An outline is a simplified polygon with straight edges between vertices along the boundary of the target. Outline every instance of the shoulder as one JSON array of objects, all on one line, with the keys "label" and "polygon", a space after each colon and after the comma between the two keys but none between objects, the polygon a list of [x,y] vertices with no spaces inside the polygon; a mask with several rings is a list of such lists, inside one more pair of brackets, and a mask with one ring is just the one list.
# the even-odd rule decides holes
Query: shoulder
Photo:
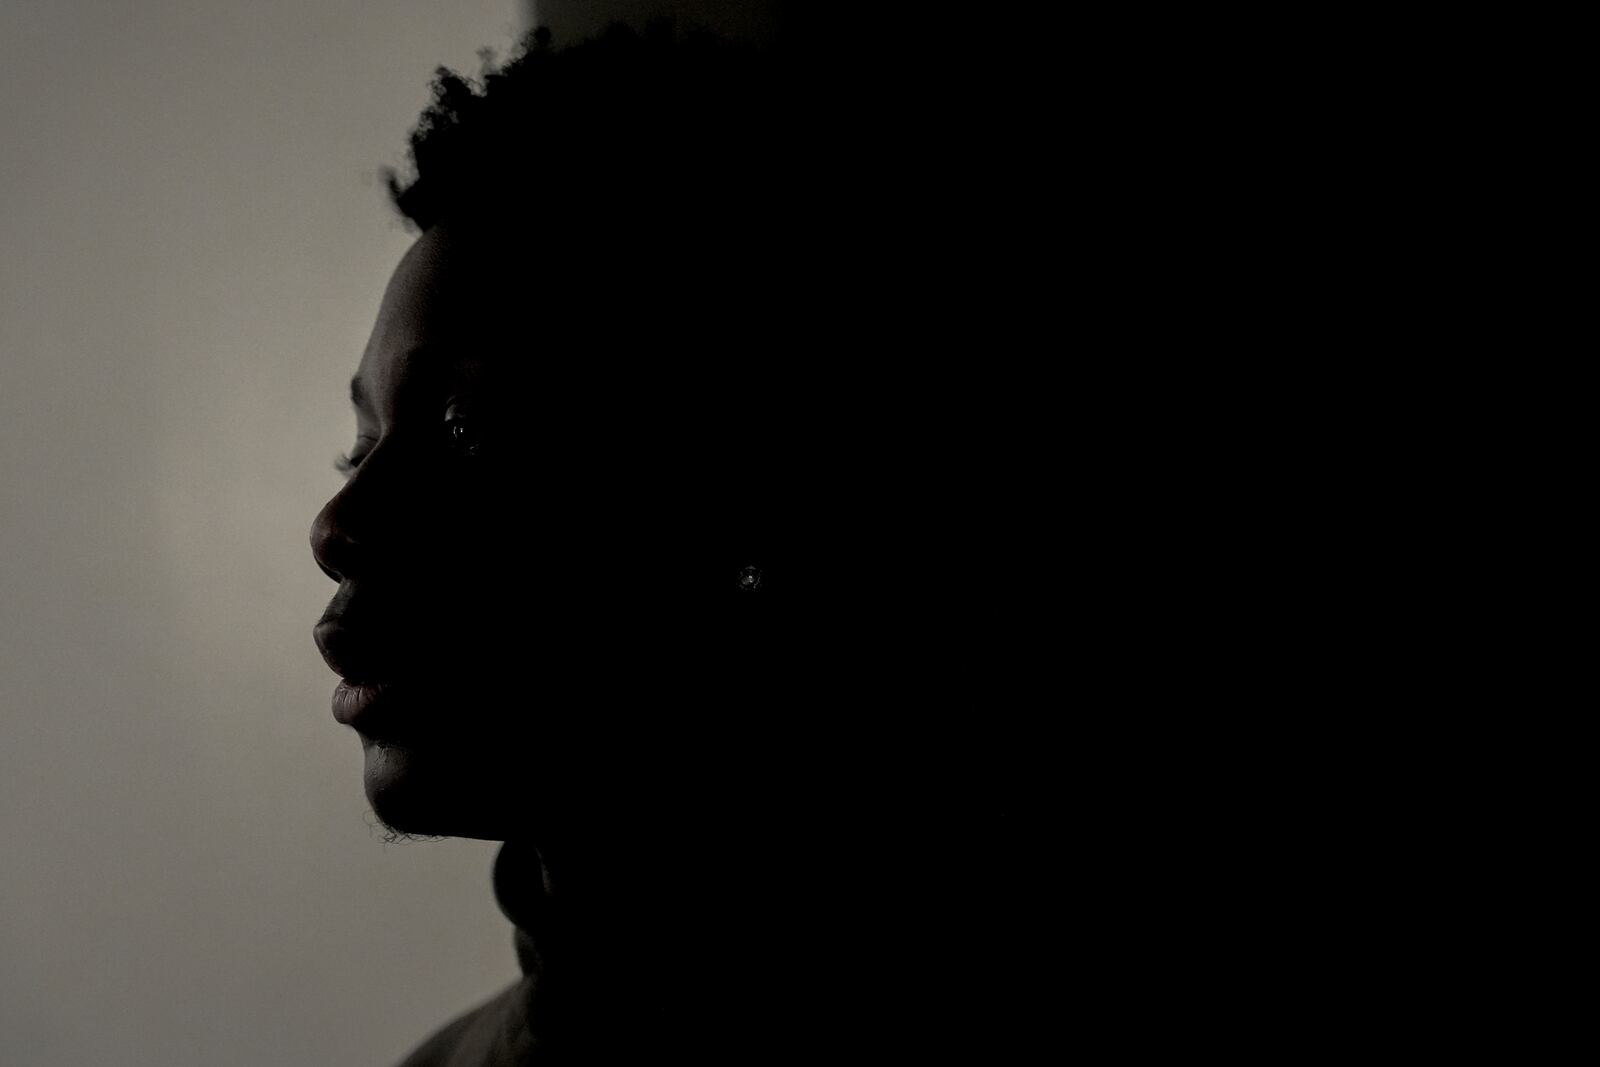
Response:
[{"label": "shoulder", "polygon": [[532,1051],[534,1040],[528,1026],[528,1006],[532,988],[531,979],[524,978],[482,1004],[468,1011],[439,1029],[408,1055],[397,1067],[486,1067],[491,1064],[519,1065]]}]

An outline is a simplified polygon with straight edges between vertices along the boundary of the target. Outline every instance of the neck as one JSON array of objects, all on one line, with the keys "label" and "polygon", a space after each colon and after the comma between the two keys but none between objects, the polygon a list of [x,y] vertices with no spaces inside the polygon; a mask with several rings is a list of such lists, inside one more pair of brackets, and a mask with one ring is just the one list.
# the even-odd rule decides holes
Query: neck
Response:
[{"label": "neck", "polygon": [[830,965],[829,935],[847,921],[839,900],[799,841],[779,845],[716,849],[691,847],[628,849],[624,854],[536,848],[525,840],[508,842],[496,863],[495,882],[502,908],[519,928],[525,967],[537,972],[540,986],[565,1001],[668,1010],[673,1018],[690,1025],[710,1014],[721,1017],[737,1004],[742,1019]]},{"label": "neck", "polygon": [[972,840],[1005,836],[1004,850],[1022,845],[1001,823],[980,825],[957,811],[935,816],[925,802],[914,820],[908,809],[862,804],[807,820],[768,821],[761,833],[720,835],[719,842],[680,840],[673,846],[563,848],[553,841],[511,840],[495,865],[501,906],[516,925],[525,971],[535,976],[534,1010],[552,1043],[595,1048],[668,1040],[703,1051],[703,1062],[759,1062],[777,1034],[818,1052],[813,1062],[829,1059],[827,1042],[859,1023],[902,1010],[915,1020],[926,991],[917,984],[958,985],[961,954],[1003,932],[1010,880],[984,893],[984,858],[971,852]]}]

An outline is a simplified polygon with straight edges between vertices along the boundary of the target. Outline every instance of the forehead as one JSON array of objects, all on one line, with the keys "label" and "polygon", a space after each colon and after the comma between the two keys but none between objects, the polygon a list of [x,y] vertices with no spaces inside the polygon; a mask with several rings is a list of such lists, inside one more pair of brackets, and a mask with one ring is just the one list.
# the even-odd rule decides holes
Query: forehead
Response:
[{"label": "forehead", "polygon": [[375,401],[446,376],[480,375],[498,362],[496,356],[516,339],[514,306],[506,298],[508,283],[505,273],[473,238],[441,226],[430,229],[411,246],[390,279],[357,373],[364,396]]}]

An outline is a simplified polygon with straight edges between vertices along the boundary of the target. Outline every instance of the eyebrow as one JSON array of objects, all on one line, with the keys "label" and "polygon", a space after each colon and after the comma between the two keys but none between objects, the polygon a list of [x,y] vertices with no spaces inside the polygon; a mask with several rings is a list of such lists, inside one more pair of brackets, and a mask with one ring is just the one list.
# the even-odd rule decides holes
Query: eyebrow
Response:
[{"label": "eyebrow", "polygon": [[[481,363],[476,360],[469,360],[460,365],[429,372],[430,377],[442,380],[457,378],[472,380],[481,372]],[[350,380],[350,401],[357,410],[367,410],[369,403],[365,384],[359,373]],[[412,350],[407,358],[430,351],[430,347],[425,345]]]}]

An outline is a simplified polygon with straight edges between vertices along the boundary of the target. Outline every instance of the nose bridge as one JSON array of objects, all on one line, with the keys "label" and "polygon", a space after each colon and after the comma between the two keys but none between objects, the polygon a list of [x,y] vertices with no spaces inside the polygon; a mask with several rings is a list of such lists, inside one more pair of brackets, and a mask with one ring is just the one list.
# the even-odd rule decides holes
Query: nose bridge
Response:
[{"label": "nose bridge", "polygon": [[415,508],[405,458],[394,450],[400,445],[391,439],[376,445],[314,519],[311,530],[311,544],[315,558],[323,570],[338,580],[359,575],[360,571],[380,565],[386,566],[412,549],[408,542],[417,536]]},{"label": "nose bridge", "polygon": [[387,454],[380,445],[374,448],[321,509],[311,525],[311,546],[319,566],[337,580],[350,577],[368,562],[367,557],[375,547],[375,525],[382,521],[376,496],[381,492],[380,481]]}]

